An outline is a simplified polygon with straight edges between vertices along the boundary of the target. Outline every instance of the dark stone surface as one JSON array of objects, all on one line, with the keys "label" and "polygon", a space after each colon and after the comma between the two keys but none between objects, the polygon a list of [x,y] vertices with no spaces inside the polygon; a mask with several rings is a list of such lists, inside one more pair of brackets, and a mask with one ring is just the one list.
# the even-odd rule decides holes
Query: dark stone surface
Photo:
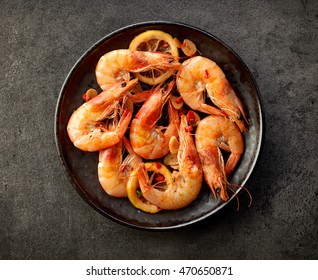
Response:
[{"label": "dark stone surface", "polygon": [[[3,0],[0,4],[1,63],[0,142],[0,259],[212,259],[318,259],[318,195],[317,148],[318,34],[318,1],[243,1],[156,1],[89,1],[68,1],[11,1]],[[241,196],[241,210],[237,212],[234,203],[218,215],[194,226],[175,231],[161,232],[141,231],[125,227],[111,221],[98,213],[85,203],[72,187],[64,173],[57,155],[54,139],[54,113],[59,91],[66,76],[77,59],[95,42],[110,32],[129,24],[153,20],[164,20],[184,22],[201,28],[217,36],[234,49],[246,63],[254,75],[261,91],[266,121],[266,134],[262,156],[250,182],[254,205],[247,209],[248,197]]]}]

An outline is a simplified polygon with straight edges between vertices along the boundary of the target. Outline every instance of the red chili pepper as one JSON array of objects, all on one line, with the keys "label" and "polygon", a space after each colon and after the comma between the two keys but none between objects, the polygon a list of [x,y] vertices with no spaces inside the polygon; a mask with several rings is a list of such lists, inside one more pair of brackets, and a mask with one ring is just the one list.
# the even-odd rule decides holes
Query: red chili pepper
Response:
[{"label": "red chili pepper", "polygon": [[180,104],[183,100],[184,99],[180,96],[181,97],[176,98],[175,102],[178,104]]},{"label": "red chili pepper", "polygon": [[189,126],[185,128],[186,133],[187,132],[191,132],[193,130],[192,126]]},{"label": "red chili pepper", "polygon": [[120,167],[120,172],[124,172],[125,168],[126,170],[127,164],[126,166],[125,164]]},{"label": "red chili pepper", "polygon": [[193,111],[191,110],[189,111],[188,112],[187,117],[189,124],[189,125],[193,125],[195,122],[195,115]]},{"label": "red chili pepper", "polygon": [[165,177],[161,174],[156,174],[155,176],[155,180],[158,182],[160,182],[165,181]]},{"label": "red chili pepper", "polygon": [[205,78],[209,78],[210,76],[210,74],[208,70],[206,68],[204,75]]},{"label": "red chili pepper", "polygon": [[156,168],[160,169],[161,168],[161,164],[160,163],[156,163]]}]

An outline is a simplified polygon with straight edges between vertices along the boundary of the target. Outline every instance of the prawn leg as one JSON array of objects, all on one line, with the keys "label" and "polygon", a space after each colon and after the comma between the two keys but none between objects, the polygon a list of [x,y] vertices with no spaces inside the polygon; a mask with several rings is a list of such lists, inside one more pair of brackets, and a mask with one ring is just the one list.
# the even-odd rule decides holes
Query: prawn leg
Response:
[{"label": "prawn leg", "polygon": [[67,131],[70,139],[76,147],[84,151],[98,151],[112,146],[118,143],[123,136],[128,126],[132,116],[132,112],[127,109],[123,114],[116,129],[109,129],[106,124],[101,122],[107,118],[115,111],[119,101],[123,99],[127,92],[133,88],[137,83],[136,79],[128,82],[118,83],[88,101],[81,106],[74,112],[69,120],[67,127]]}]

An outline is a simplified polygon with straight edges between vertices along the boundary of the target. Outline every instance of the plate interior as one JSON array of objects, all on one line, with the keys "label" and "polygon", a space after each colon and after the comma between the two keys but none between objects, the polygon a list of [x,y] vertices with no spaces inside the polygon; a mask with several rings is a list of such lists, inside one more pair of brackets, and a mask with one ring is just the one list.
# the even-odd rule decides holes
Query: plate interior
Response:
[{"label": "plate interior", "polygon": [[[249,178],[257,160],[261,146],[263,128],[262,113],[258,88],[250,72],[245,64],[232,49],[217,38],[206,32],[191,26],[177,23],[154,22],[137,24],[124,28],[110,34],[91,47],[79,60],[68,75],[61,91],[56,110],[55,129],[58,152],[67,175],[75,188],[90,205],[106,216],[118,222],[134,227],[146,229],[167,229],[185,226],[201,220],[217,212],[229,202],[223,203],[219,200],[215,200],[208,188],[204,185],[197,199],[188,207],[175,211],[163,211],[156,214],[148,214],[134,208],[128,200],[108,196],[102,189],[98,180],[97,173],[98,153],[92,153],[84,152],[74,147],[68,137],[66,129],[68,121],[73,111],[83,103],[82,94],[89,88],[98,88],[95,77],[95,67],[100,57],[111,50],[124,48],[128,48],[130,42],[135,36],[144,31],[154,29],[162,30],[181,40],[187,38],[194,42],[202,55],[213,60],[221,67],[233,88],[242,102],[245,110],[248,114],[249,122],[248,131],[244,133],[245,147],[245,152],[230,182],[236,184],[244,186]],[[233,199],[233,195],[229,201]]]}]

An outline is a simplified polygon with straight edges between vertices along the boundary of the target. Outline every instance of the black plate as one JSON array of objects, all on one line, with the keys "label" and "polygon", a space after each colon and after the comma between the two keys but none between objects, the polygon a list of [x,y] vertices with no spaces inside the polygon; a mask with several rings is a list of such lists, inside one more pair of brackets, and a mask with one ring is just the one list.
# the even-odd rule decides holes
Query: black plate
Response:
[{"label": "black plate", "polygon": [[128,48],[130,42],[136,35],[147,30],[156,29],[164,31],[181,40],[185,38],[192,40],[203,55],[213,60],[222,68],[235,91],[241,100],[250,120],[248,131],[244,133],[246,149],[241,161],[230,182],[234,184],[244,186],[249,178],[255,166],[261,147],[263,131],[263,120],[258,88],[250,72],[245,64],[234,51],[216,37],[200,29],[180,23],[162,22],[147,22],[128,26],[109,34],[94,45],[81,57],[70,72],[61,90],[57,105],[55,119],[55,135],[59,155],[67,175],[74,187],[89,204],[106,216],[125,225],[146,229],[167,229],[176,228],[192,224],[214,214],[231,201],[234,196],[226,203],[214,199],[209,190],[205,186],[196,200],[186,208],[175,211],[163,211],[156,214],[148,214],[138,210],[126,199],[121,199],[108,196],[101,188],[97,176],[98,153],[87,153],[75,148],[69,139],[66,128],[72,112],[82,104],[82,95],[89,87],[98,88],[95,77],[95,67],[100,57],[111,50],[122,48]]}]

